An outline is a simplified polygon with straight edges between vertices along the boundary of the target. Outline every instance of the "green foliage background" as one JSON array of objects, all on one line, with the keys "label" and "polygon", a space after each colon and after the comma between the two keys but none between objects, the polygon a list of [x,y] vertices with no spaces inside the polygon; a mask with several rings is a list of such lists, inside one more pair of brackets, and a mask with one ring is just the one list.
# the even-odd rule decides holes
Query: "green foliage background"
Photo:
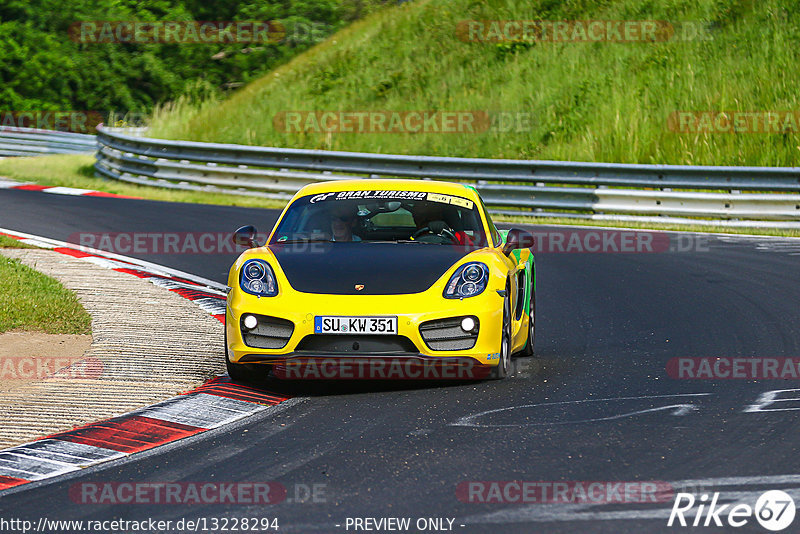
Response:
[{"label": "green foliage background", "polygon": [[[83,111],[149,112],[156,104],[184,96],[190,100],[220,96],[227,88],[251,81],[354,20],[363,16],[382,4],[380,0],[66,0],[3,0],[0,4],[0,111],[72,110]],[[287,28],[286,39],[266,46],[243,44],[102,44],[73,42],[68,35],[70,24],[80,21],[191,21],[279,20]],[[226,53],[222,59],[211,59],[220,52]]]}]

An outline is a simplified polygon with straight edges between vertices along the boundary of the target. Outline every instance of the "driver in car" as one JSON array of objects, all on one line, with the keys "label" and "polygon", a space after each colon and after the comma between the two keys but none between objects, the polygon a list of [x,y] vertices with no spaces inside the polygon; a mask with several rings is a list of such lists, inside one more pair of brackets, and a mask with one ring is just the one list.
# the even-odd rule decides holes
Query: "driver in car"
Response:
[{"label": "driver in car", "polygon": [[357,223],[357,206],[348,203],[346,204],[336,205],[332,208],[330,213],[331,221],[330,225],[332,234],[331,241],[362,241],[359,237],[353,234],[353,230]]},{"label": "driver in car", "polygon": [[412,211],[412,216],[418,231],[428,228],[429,223],[437,220],[441,220],[442,216],[441,209],[429,202],[417,202]]},{"label": "driver in car", "polygon": [[431,234],[440,235],[450,238],[455,245],[472,245],[472,241],[466,233],[460,230],[453,230],[445,220],[446,216],[443,209],[442,205],[431,202],[418,202],[414,207],[412,215],[416,228],[413,239],[417,239],[426,234]]}]

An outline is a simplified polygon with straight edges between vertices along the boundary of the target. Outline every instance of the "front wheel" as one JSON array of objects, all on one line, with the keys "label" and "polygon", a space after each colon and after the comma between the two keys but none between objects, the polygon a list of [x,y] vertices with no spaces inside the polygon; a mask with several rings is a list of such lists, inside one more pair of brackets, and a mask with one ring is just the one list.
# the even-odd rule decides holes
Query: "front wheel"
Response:
[{"label": "front wheel", "polygon": [[511,344],[511,316],[509,299],[507,295],[504,299],[503,311],[502,332],[499,359],[498,364],[491,369],[490,378],[495,379],[501,379],[507,377],[510,371],[511,363],[510,342]]},{"label": "front wheel", "polygon": [[533,293],[531,297],[529,320],[529,330],[527,343],[519,353],[522,356],[527,357],[531,357],[535,355],[535,315],[536,317],[535,293]]}]

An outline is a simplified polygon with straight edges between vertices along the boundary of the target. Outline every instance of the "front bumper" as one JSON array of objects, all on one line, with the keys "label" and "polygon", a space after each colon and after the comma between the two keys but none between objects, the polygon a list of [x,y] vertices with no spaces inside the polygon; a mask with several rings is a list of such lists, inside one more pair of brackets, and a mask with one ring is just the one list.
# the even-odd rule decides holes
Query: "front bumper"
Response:
[{"label": "front bumper", "polygon": [[[379,361],[393,360],[399,362],[413,361],[424,362],[462,359],[474,365],[492,367],[497,364],[501,337],[502,311],[502,297],[489,288],[480,295],[462,300],[442,298],[440,288],[412,295],[323,295],[300,293],[289,289],[276,297],[256,297],[234,288],[229,294],[226,315],[229,360],[234,363],[258,363],[273,364],[290,361],[330,359],[351,359],[355,362],[368,360]],[[321,335],[314,333],[314,319],[316,315],[333,316],[397,316],[397,337],[405,339],[389,350],[377,350],[367,342],[363,348],[327,350],[302,350],[314,344],[308,341]],[[466,350],[432,350],[420,334],[420,325],[430,321],[471,315],[478,319],[479,329],[474,345]],[[280,348],[256,348],[245,343],[241,327],[241,316],[248,313],[278,318],[292,323],[293,329],[287,342]],[[361,336],[376,339],[383,336]]]}]

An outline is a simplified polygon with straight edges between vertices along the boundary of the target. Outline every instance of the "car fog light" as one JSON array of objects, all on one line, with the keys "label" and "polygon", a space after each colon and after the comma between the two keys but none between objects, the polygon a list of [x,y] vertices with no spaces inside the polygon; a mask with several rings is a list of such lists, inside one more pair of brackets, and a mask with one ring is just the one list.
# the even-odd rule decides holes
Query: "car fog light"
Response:
[{"label": "car fog light", "polygon": [[243,323],[245,327],[246,328],[250,330],[255,329],[258,323],[258,322],[256,317],[252,315],[246,315],[244,318]]},{"label": "car fog light", "polygon": [[476,326],[475,321],[472,317],[466,317],[462,320],[461,324],[461,328],[466,332],[470,332],[474,330],[475,326]]}]

